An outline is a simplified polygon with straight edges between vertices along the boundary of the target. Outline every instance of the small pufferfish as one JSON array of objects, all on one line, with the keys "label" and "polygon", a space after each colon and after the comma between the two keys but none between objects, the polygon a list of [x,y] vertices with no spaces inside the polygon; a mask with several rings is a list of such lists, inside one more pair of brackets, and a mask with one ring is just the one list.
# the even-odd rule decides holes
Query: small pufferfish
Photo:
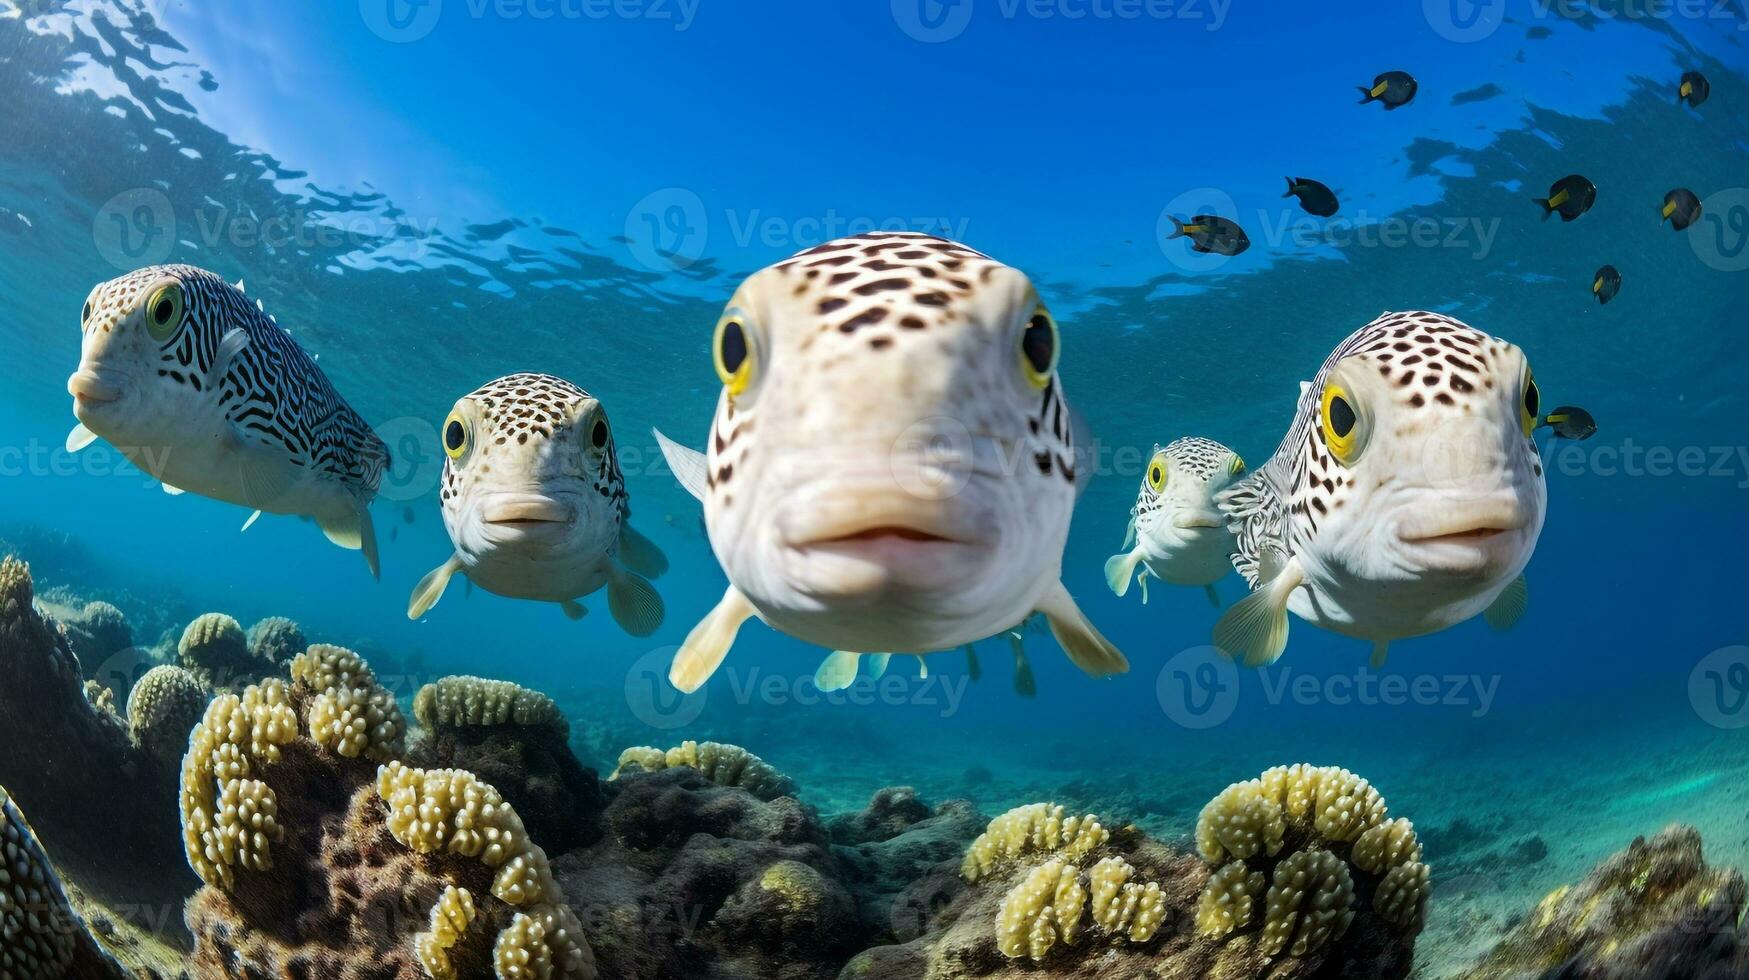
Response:
[{"label": "small pufferfish", "polygon": [[691,632],[671,665],[670,680],[680,691],[695,691],[718,669],[745,620],[757,617],[787,635],[848,654],[923,654],[952,649],[1001,632],[1039,611],[1073,663],[1094,677],[1125,672],[1128,661],[1085,617],[1059,578],[1071,514],[1089,469],[1077,460],[1075,427],[1059,375],[1059,327],[1024,274],[962,244],[919,233],[877,232],[826,242],[758,272],[740,286],[716,325],[710,350],[723,388],[702,455],[656,433],[679,482],[704,502],[708,536],[730,583],[721,601]]},{"label": "small pufferfish", "polygon": [[1185,437],[1163,447],[1156,446],[1145,471],[1126,532],[1124,551],[1109,558],[1105,565],[1106,582],[1117,596],[1124,597],[1133,578],[1142,586],[1143,603],[1147,602],[1147,578],[1151,576],[1169,584],[1204,587],[1212,604],[1221,605],[1214,584],[1230,572],[1233,539],[1213,498],[1246,470],[1242,458],[1223,445],[1207,438]]},{"label": "small pufferfish", "polygon": [[66,384],[78,423],[67,436],[66,449],[74,453],[103,437],[174,496],[187,492],[249,508],[246,531],[263,512],[311,517],[335,545],[362,552],[373,577],[379,574],[377,544],[369,510],[390,460],[389,449],[334,388],[310,355],[256,302],[247,298],[242,281],[233,285],[211,272],[185,264],[147,267],[95,286],[82,308],[80,363]]},{"label": "small pufferfish", "polygon": [[1383,666],[1390,641],[1436,632],[1484,612],[1491,626],[1508,629],[1528,608],[1524,573],[1544,524],[1547,498],[1544,470],[1532,434],[1541,420],[1541,395],[1523,350],[1440,313],[1386,313],[1340,343],[1301,394],[1296,415],[1278,451],[1262,468],[1216,497],[1238,544],[1233,563],[1255,591],[1230,609],[1215,628],[1215,645],[1254,667],[1280,658],[1289,639],[1288,611],[1328,630],[1373,642],[1373,666]]},{"label": "small pufferfish", "polygon": [[408,617],[417,620],[439,602],[452,576],[458,573],[490,592],[508,597],[558,603],[570,618],[581,618],[587,610],[576,600],[606,586],[611,615],[630,635],[647,636],[659,627],[665,614],[662,599],[644,576],[658,577],[669,565],[659,548],[629,526],[629,503],[608,416],[598,399],[562,377],[522,372],[491,381],[455,402],[440,435],[446,457],[440,492],[441,516],[456,551],[417,584],[409,600]]}]

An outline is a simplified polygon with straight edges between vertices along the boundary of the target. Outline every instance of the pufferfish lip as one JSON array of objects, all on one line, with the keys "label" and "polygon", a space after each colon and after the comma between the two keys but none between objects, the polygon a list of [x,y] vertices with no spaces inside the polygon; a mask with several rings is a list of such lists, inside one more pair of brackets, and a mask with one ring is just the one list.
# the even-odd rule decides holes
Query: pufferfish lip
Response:
[{"label": "pufferfish lip", "polygon": [[866,506],[830,509],[795,516],[781,523],[780,533],[785,545],[799,551],[904,542],[923,544],[962,544],[971,543],[963,532],[956,528],[945,508],[908,500],[890,505],[874,502]]},{"label": "pufferfish lip", "polygon": [[78,402],[106,403],[119,400],[122,394],[122,389],[114,383],[106,380],[95,371],[87,368],[82,368],[69,377],[67,384],[68,393]]},{"label": "pufferfish lip", "polygon": [[551,524],[564,524],[573,521],[573,509],[559,499],[537,494],[496,494],[483,501],[479,508],[480,521],[495,526],[528,527]]},{"label": "pufferfish lip", "polygon": [[1530,519],[1522,507],[1513,502],[1484,502],[1471,507],[1456,506],[1406,522],[1399,528],[1399,536],[1405,543],[1424,546],[1448,544],[1484,547],[1497,539],[1525,529]]}]

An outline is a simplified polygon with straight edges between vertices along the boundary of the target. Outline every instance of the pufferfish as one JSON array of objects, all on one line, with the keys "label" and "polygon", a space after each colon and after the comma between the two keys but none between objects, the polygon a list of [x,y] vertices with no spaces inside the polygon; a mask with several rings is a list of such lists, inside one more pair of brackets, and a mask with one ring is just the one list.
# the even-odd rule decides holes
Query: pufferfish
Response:
[{"label": "pufferfish", "polygon": [[1547,496],[1543,467],[1531,435],[1540,420],[1541,396],[1524,352],[1514,345],[1435,312],[1386,313],[1349,337],[1330,355],[1313,381],[1303,386],[1295,419],[1276,454],[1263,467],[1216,498],[1238,543],[1233,563],[1255,591],[1228,611],[1215,629],[1215,644],[1252,667],[1274,662],[1288,644],[1288,611],[1318,626],[1374,643],[1373,665],[1382,666],[1391,641],[1435,632],[1485,612],[1491,625],[1506,629],[1524,613],[1528,599],[1522,576],[1544,524]]},{"label": "pufferfish", "polygon": [[1108,585],[1119,598],[1125,595],[1133,578],[1141,584],[1144,604],[1147,600],[1147,578],[1151,576],[1169,584],[1204,587],[1212,604],[1221,605],[1214,584],[1230,572],[1233,539],[1213,498],[1246,470],[1242,458],[1222,444],[1205,438],[1186,436],[1162,448],[1157,445],[1145,471],[1126,533],[1123,552],[1111,557],[1104,566]]},{"label": "pufferfish", "polygon": [[335,545],[362,551],[373,576],[379,573],[375,534],[368,509],[391,457],[386,445],[336,391],[312,358],[237,285],[195,266],[169,265],[144,268],[94,287],[83,307],[81,361],[67,385],[78,421],[65,443],[75,453],[101,437],[175,495],[186,491],[253,509],[245,529],[263,512],[311,517]]},{"label": "pufferfish", "polygon": [[661,598],[644,576],[657,577],[668,567],[661,550],[629,526],[629,504],[608,415],[598,399],[569,381],[545,374],[517,373],[491,381],[455,402],[440,435],[446,459],[439,493],[442,519],[456,552],[417,583],[409,600],[408,617],[418,619],[440,600],[451,577],[459,572],[486,590],[507,597],[558,603],[570,618],[580,619],[587,610],[576,600],[606,586],[611,615],[629,634],[646,637],[659,627],[665,611]]},{"label": "pufferfish", "polygon": [[709,540],[731,584],[716,607],[692,630],[672,664],[669,680],[682,691],[695,691],[719,668],[743,622],[754,617],[805,642],[852,654],[922,654],[960,648],[1041,612],[1072,662],[1092,676],[1127,671],[1127,660],[1084,616],[1059,578],[1072,509],[1088,468],[1077,463],[1075,428],[1059,375],[1059,327],[1024,274],[964,245],[924,234],[875,232],[826,242],[760,271],[740,285],[715,327],[710,352],[723,387],[703,455],[656,434],[678,479],[704,503]]}]

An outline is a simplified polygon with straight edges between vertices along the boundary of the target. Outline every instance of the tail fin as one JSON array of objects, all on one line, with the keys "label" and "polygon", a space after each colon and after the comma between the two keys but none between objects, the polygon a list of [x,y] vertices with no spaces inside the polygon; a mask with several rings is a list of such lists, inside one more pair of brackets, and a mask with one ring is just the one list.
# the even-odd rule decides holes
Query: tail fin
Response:
[{"label": "tail fin", "polygon": [[1285,198],[1293,197],[1295,192],[1295,183],[1294,178],[1290,177],[1285,178],[1287,185],[1287,191],[1281,196]]},{"label": "tail fin", "polygon": [[1358,104],[1365,104],[1375,100],[1371,90],[1368,86],[1356,86],[1362,95],[1362,98]]},{"label": "tail fin", "polygon": [[1167,236],[1168,240],[1185,237],[1186,233],[1185,228],[1185,223],[1181,221],[1174,216],[1170,215],[1167,216],[1174,226],[1174,231],[1171,235]]},{"label": "tail fin", "polygon": [[1542,218],[1546,221],[1550,215],[1554,213],[1554,207],[1548,198],[1538,198],[1534,200],[1543,210]]}]

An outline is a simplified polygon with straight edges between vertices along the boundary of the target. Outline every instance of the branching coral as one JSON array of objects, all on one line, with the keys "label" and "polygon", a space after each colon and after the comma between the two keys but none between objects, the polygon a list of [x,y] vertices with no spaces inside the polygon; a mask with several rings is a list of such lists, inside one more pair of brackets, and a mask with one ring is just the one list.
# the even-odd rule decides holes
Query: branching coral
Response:
[{"label": "branching coral", "polygon": [[1408,819],[1388,820],[1384,798],[1364,779],[1345,769],[1300,764],[1270,769],[1257,779],[1232,784],[1203,808],[1196,830],[1197,851],[1215,870],[1198,901],[1198,931],[1208,938],[1220,938],[1250,927],[1256,916],[1256,898],[1267,880],[1263,920],[1263,948],[1272,955],[1304,955],[1344,936],[1354,920],[1357,889],[1354,870],[1369,876],[1363,882],[1379,919],[1410,937],[1419,931],[1428,878],[1420,844]]},{"label": "branching coral", "polygon": [[347,758],[366,758],[383,762],[401,754],[406,724],[392,695],[377,684],[375,675],[356,653],[336,646],[317,644],[292,659],[290,670],[292,678],[315,693],[308,711],[311,738]]},{"label": "branching coral", "polygon": [[447,887],[431,910],[428,931],[417,935],[414,941],[415,953],[421,964],[433,980],[457,980],[458,975],[456,966],[449,951],[460,943],[477,914],[471,893],[466,889],[452,885]]},{"label": "branching coral", "polygon": [[161,665],[150,670],[137,681],[128,699],[128,717],[131,736],[136,743],[154,757],[163,760],[177,760],[187,746],[191,730],[202,719],[208,699],[207,691],[189,671],[174,665]]},{"label": "branching coral", "polygon": [[1036,803],[1015,808],[994,819],[966,853],[960,872],[966,880],[974,883],[998,868],[1027,855],[1059,855],[1069,862],[1078,862],[1109,841],[1110,835],[1094,815],[1067,816],[1063,807],[1047,803]]},{"label": "branching coral", "polygon": [[501,726],[545,727],[563,732],[569,727],[556,704],[548,695],[508,682],[469,676],[451,676],[420,688],[414,700],[414,714],[420,724],[430,729],[447,728]]},{"label": "branching coral", "polygon": [[1135,869],[1121,857],[1110,856],[1095,864],[1083,882],[1081,868],[1059,856],[1032,869],[1005,897],[998,912],[995,925],[998,950],[1011,959],[1025,958],[1040,962],[1057,946],[1073,947],[1090,929],[1117,941],[1145,943],[1151,940],[1167,916],[1165,896],[1157,882],[1134,883]]},{"label": "branching coral", "polygon": [[635,747],[623,751],[611,779],[616,779],[627,770],[657,771],[679,767],[694,768],[719,785],[742,788],[767,801],[796,793],[793,781],[757,756],[738,746],[713,742],[687,741],[665,752],[651,747]]}]

